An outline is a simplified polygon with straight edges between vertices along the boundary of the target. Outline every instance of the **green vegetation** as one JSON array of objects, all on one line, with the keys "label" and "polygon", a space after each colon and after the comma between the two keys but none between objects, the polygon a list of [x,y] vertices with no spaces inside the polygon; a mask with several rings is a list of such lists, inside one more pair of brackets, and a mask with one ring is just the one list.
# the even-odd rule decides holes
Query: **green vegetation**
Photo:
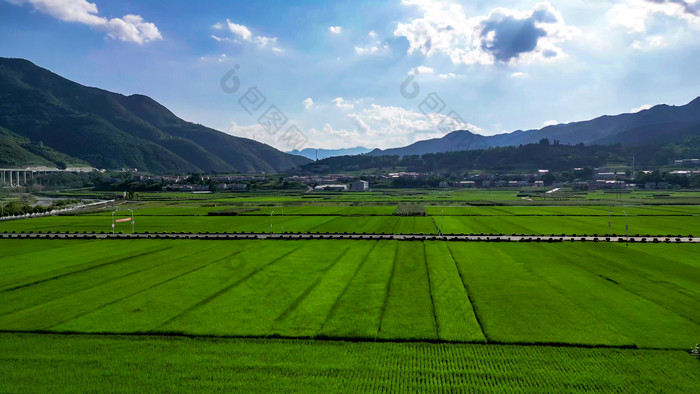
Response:
[{"label": "green vegetation", "polygon": [[[631,166],[632,153],[635,152],[636,164],[654,168],[675,163],[674,159],[681,157],[697,157],[700,153],[700,143],[697,133],[700,126],[694,125],[670,139],[657,141],[643,146],[625,147],[618,143],[611,145],[554,145],[538,143],[516,146],[492,147],[485,149],[401,156],[395,155],[380,156],[366,155],[333,157],[306,164],[301,168],[310,173],[322,172],[327,173],[389,171],[405,170],[426,173],[462,173],[472,170],[488,170],[504,172],[518,170],[535,171],[543,167],[554,171],[570,171],[574,168],[581,167],[595,168],[605,166],[612,162]],[[414,182],[408,179],[397,179],[392,183],[396,187],[416,187],[424,185],[438,186],[440,179],[436,178],[432,181]]]},{"label": "green vegetation", "polygon": [[267,340],[130,336],[0,334],[0,392],[48,392],[57,390],[99,392],[127,391],[174,392],[211,391],[312,392],[316,391],[339,392],[400,391],[404,392],[451,391],[518,392],[567,391],[629,392],[678,392],[691,391],[696,382],[697,360],[682,351],[651,350],[592,349],[538,346],[513,346],[407,343],[356,343],[323,341]]},{"label": "green vegetation", "polygon": [[[249,232],[266,233],[271,231],[270,223],[274,232],[335,233],[436,234],[438,223],[442,223],[443,233],[466,234],[578,234],[608,235],[608,211],[611,211],[611,229],[613,234],[625,235],[625,217],[623,211],[628,213],[627,221],[630,234],[653,235],[658,236],[697,235],[700,231],[698,225],[700,212],[696,206],[689,207],[679,206],[611,208],[597,206],[585,207],[427,207],[428,216],[382,216],[390,213],[394,208],[390,206],[376,207],[261,207],[235,208],[236,216],[219,216],[215,213],[232,209],[226,206],[177,206],[149,208],[135,205],[136,232],[184,232],[217,233]],[[111,210],[94,214],[35,218],[30,220],[0,222],[0,232],[49,232],[64,231],[111,232]],[[132,227],[123,224],[116,227],[117,232],[130,232]],[[131,215],[125,205],[116,216]],[[215,216],[204,216],[212,212]]]},{"label": "green vegetation", "polygon": [[565,243],[561,244],[518,244],[327,240],[299,241],[216,241],[178,240],[100,241],[2,240],[0,246],[8,253],[0,259],[0,330],[99,333],[179,333],[193,335],[312,338],[353,338],[392,340],[442,340],[464,342],[594,345],[684,349],[694,344],[700,324],[695,309],[700,299],[700,245],[637,245]]},{"label": "green vegetation", "polygon": [[[693,384],[697,360],[685,352],[699,341],[700,244],[532,243],[365,240],[0,240],[0,391],[96,390],[204,390],[327,391],[429,390],[538,391],[683,391]],[[186,193],[139,192],[118,206],[82,214],[0,222],[0,231],[111,231],[111,216],[126,218],[134,208],[137,232],[264,232],[281,232],[284,210],[284,232],[434,234],[440,222],[446,233],[606,234],[609,213],[614,233],[623,234],[626,211],[631,234],[699,234],[700,192],[669,192],[655,198],[655,192],[636,192],[621,196],[599,192],[583,193],[573,202],[523,201],[515,190],[387,190],[364,193],[302,193],[296,192],[195,195]],[[76,191],[53,194],[66,200],[93,197],[92,192]],[[394,212],[404,207],[418,207],[427,216],[395,216]],[[115,230],[130,233],[130,223],[121,223]]]}]

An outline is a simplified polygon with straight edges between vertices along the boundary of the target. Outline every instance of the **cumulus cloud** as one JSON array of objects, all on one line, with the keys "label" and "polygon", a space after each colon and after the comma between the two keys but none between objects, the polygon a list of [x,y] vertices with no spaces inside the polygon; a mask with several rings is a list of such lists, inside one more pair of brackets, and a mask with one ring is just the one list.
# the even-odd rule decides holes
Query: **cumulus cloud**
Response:
[{"label": "cumulus cloud", "polygon": [[652,105],[646,104],[636,108],[632,109],[631,108],[630,113],[636,113],[640,112],[644,110],[647,110],[653,107]]},{"label": "cumulus cloud", "polygon": [[342,31],[342,27],[340,26],[330,26],[328,29],[330,33],[335,34],[340,34]]},{"label": "cumulus cloud", "polygon": [[634,49],[642,50],[646,50],[668,46],[668,42],[663,36],[659,35],[655,35],[653,36],[649,36],[642,38],[644,39],[634,41],[632,45]]},{"label": "cumulus cloud", "polygon": [[379,51],[379,47],[375,46],[362,47],[354,46],[355,53],[360,55],[371,54],[377,53]]},{"label": "cumulus cloud", "polygon": [[279,135],[276,136],[267,131],[264,127],[259,124],[245,125],[240,125],[235,122],[231,122],[227,130],[222,130],[228,134],[239,137],[247,138],[281,149],[285,149],[285,146],[279,142]]},{"label": "cumulus cloud", "polygon": [[314,104],[312,98],[306,98],[302,103],[307,110],[311,108]]},{"label": "cumulus cloud", "polygon": [[370,55],[377,54],[384,50],[388,49],[388,45],[381,45],[378,41],[376,43],[362,47],[363,46],[354,46],[354,50],[356,54],[361,55]]},{"label": "cumulus cloud", "polygon": [[343,109],[349,110],[347,109],[352,109],[354,108],[354,104],[352,102],[348,102],[341,97],[337,97],[330,101],[338,108]]},{"label": "cumulus cloud", "polygon": [[369,31],[368,36],[372,38],[375,38],[377,34],[376,33],[374,30],[370,30],[372,31]]},{"label": "cumulus cloud", "polygon": [[145,22],[141,16],[129,14],[122,17],[109,19],[100,15],[96,4],[83,0],[6,0],[13,4],[20,5],[29,4],[35,9],[63,21],[84,24],[97,30],[105,32],[111,38],[126,42],[132,42],[140,45],[157,40],[161,40],[162,36],[155,24],[149,22]]},{"label": "cumulus cloud", "polygon": [[608,17],[612,23],[620,26],[627,30],[628,33],[642,33],[646,32],[648,28],[658,17],[663,16],[673,18],[686,23],[692,28],[700,30],[700,0],[625,0],[614,6],[608,13]]},{"label": "cumulus cloud", "polygon": [[254,44],[257,47],[261,49],[268,49],[268,48],[274,52],[282,52],[282,49],[276,46],[277,42],[277,37],[271,37],[261,36],[253,34],[249,28],[244,25],[238,24],[226,19],[225,25],[219,22],[212,26],[215,30],[226,30],[232,34],[232,36],[226,37],[211,35],[212,38],[218,42],[230,42],[237,43],[246,42]]},{"label": "cumulus cloud", "polygon": [[[346,116],[356,124],[356,137],[360,140],[353,140],[352,144],[364,144],[369,146],[382,148],[406,145],[421,140],[442,137],[445,133],[438,128],[447,115],[434,113],[427,114],[397,106],[383,106],[376,104],[372,104],[368,107],[350,113]],[[465,129],[478,133],[483,133],[482,129],[470,123],[459,124],[458,128]]]},{"label": "cumulus cloud", "polygon": [[511,78],[523,78],[527,75],[523,72],[515,72],[510,75]]},{"label": "cumulus cloud", "polygon": [[547,120],[549,121],[545,121],[543,124],[544,127],[552,126],[560,124],[561,123],[555,120]]},{"label": "cumulus cloud", "polygon": [[430,67],[424,66],[419,66],[410,70],[409,74],[430,74],[434,73],[434,69]]},{"label": "cumulus cloud", "polygon": [[[332,105],[323,105],[313,104],[315,119],[324,119],[318,123],[325,126],[318,128],[307,128],[302,130],[315,147],[331,149],[360,145],[370,147],[387,148],[407,145],[422,140],[445,136],[445,130],[440,130],[444,121],[449,120],[445,114],[431,113],[425,114],[419,111],[396,106],[383,106],[364,99],[346,99],[338,97],[330,101]],[[290,149],[268,132],[260,124],[240,125],[232,121],[226,132],[233,135],[253,139],[284,150]],[[470,123],[451,123],[457,129],[464,129],[483,134],[484,130]],[[342,109],[342,117],[338,116],[337,107]],[[310,98],[302,103],[312,102]]]},{"label": "cumulus cloud", "polygon": [[420,7],[423,15],[406,23],[398,23],[393,36],[406,38],[409,43],[408,53],[420,53],[428,57],[438,54],[448,55],[454,64],[474,64],[513,63],[517,61],[531,61],[546,60],[562,57],[565,53],[556,45],[572,39],[577,32],[575,28],[566,24],[560,12],[547,2],[538,3],[530,11],[517,11],[504,8],[496,8],[486,16],[468,17],[460,5],[431,0],[402,0],[403,5]]}]

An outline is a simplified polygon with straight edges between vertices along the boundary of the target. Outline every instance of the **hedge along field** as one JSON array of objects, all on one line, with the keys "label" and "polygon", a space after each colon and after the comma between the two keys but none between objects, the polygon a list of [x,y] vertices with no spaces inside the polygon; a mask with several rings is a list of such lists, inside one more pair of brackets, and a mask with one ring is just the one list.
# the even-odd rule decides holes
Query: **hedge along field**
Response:
[{"label": "hedge along field", "polygon": [[700,245],[655,244],[633,245],[582,243],[535,244],[336,240],[290,241],[251,240],[241,241],[156,240],[57,241],[45,240],[0,240],[0,248],[13,243],[13,255],[0,258],[0,331],[42,331],[96,333],[148,333],[229,336],[448,341],[467,342],[627,346],[684,349],[695,344],[700,327],[696,311],[700,298]]},{"label": "hedge along field", "polygon": [[51,392],[59,388],[69,391],[108,392],[114,391],[181,392],[203,391],[290,392],[350,392],[424,392],[447,391],[566,392],[573,391],[622,392],[691,391],[697,384],[697,360],[680,350],[589,349],[583,348],[534,346],[408,343],[359,343],[328,341],[261,339],[197,338],[139,336],[0,334],[0,392]]}]

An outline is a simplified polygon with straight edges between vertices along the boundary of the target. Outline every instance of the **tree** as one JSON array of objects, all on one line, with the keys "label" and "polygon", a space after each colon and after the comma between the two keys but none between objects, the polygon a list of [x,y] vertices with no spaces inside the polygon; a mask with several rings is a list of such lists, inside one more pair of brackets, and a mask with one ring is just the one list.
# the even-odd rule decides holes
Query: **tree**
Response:
[{"label": "tree", "polygon": [[541,178],[541,179],[544,183],[545,186],[551,186],[554,181],[556,181],[556,176],[551,173],[545,173]]}]

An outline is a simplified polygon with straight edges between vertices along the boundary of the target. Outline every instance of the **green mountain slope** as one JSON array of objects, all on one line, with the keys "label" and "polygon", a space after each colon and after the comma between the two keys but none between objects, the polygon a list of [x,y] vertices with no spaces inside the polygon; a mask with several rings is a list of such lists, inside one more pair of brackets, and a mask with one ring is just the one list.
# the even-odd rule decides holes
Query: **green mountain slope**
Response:
[{"label": "green mountain slope", "polygon": [[[203,126],[184,121],[155,101],[143,95],[126,96],[77,84],[39,67],[26,60],[0,58],[0,126],[35,143],[42,141],[44,145],[54,150],[79,159],[99,168],[132,168],[159,173],[205,172],[270,172],[281,171],[310,162],[305,158],[283,153],[269,146],[248,139],[231,136]],[[21,157],[16,154],[3,160],[22,166]]]},{"label": "green mountain slope", "polygon": [[43,144],[43,142],[33,143],[27,138],[22,137],[4,128],[0,127],[0,167],[29,166],[43,166],[63,168],[77,166],[88,166],[86,162],[57,151]]}]

